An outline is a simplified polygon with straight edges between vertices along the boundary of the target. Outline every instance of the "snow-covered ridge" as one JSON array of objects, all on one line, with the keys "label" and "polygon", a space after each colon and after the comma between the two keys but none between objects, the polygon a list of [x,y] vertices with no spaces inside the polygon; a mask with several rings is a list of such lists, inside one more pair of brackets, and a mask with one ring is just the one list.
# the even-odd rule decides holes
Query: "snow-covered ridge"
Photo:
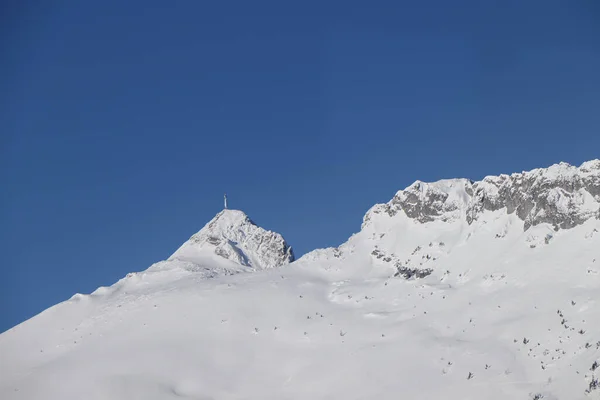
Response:
[{"label": "snow-covered ridge", "polygon": [[600,160],[594,160],[583,163],[579,168],[564,162],[547,167],[510,175],[490,176],[476,182],[466,179],[451,179],[430,183],[417,181],[405,189],[398,192],[390,202],[374,206],[365,216],[363,227],[376,214],[384,213],[392,217],[399,213],[419,222],[465,220],[469,225],[486,211],[506,210],[507,214],[515,213],[524,224],[524,230],[541,223],[551,224],[555,229],[567,229],[581,224],[591,218],[600,218]]},{"label": "snow-covered ridge", "polygon": [[242,266],[258,270],[273,268],[288,264],[294,260],[294,254],[292,249],[280,234],[258,227],[243,211],[226,209],[217,214],[214,218],[180,247],[167,261],[179,260],[201,264],[206,257],[216,255]]},{"label": "snow-covered ridge", "polygon": [[[375,206],[366,216],[366,226],[337,248],[316,249],[289,266],[273,268],[293,261],[293,253],[281,236],[258,227],[241,211],[224,210],[170,257],[141,272],[130,274],[110,287],[102,287],[89,295],[78,294],[0,335],[0,400],[149,399],[398,399],[466,399],[562,399],[577,400],[600,399],[600,219],[592,218],[570,229],[555,229],[544,217],[557,221],[572,214],[584,219],[587,210],[598,210],[598,160],[576,168],[564,164],[510,176],[488,177],[477,183],[462,178],[431,183],[416,182],[387,204]],[[251,275],[238,272],[265,269]],[[527,217],[531,226],[524,232]]]}]

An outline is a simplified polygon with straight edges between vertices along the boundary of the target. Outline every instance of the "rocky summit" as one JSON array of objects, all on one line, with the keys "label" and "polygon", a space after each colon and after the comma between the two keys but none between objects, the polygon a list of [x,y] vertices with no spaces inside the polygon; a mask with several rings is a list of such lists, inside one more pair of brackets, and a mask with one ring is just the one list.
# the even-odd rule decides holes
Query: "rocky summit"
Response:
[{"label": "rocky summit", "polygon": [[480,218],[488,211],[505,210],[507,214],[515,214],[523,223],[524,230],[541,223],[548,223],[556,229],[567,229],[581,224],[590,218],[600,218],[600,160],[591,160],[577,167],[562,162],[548,167],[510,175],[490,176],[476,182],[466,179],[452,179],[429,183],[417,181],[405,189],[398,192],[389,203],[375,206],[372,213],[386,212],[390,217],[402,212],[412,219],[424,223],[436,220],[447,221],[463,219],[470,223]]},{"label": "rocky summit", "polygon": [[294,254],[292,249],[280,234],[266,230],[258,226],[242,211],[226,209],[219,213],[208,223],[179,248],[168,260],[175,260],[193,262],[201,262],[207,256],[212,254],[253,270],[259,270],[279,267],[294,261]]}]

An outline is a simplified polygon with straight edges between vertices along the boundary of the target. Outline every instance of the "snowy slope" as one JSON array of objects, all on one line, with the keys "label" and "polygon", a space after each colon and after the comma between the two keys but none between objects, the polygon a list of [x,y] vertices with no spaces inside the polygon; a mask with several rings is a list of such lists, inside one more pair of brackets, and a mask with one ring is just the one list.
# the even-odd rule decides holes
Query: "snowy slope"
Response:
[{"label": "snowy slope", "polygon": [[287,266],[288,249],[273,232],[256,241],[243,215],[227,210],[184,244],[170,259],[88,295],[77,295],[0,335],[0,399],[472,399],[600,399],[593,383],[600,375],[600,291],[600,160],[575,167],[563,164],[519,174],[486,177],[483,181],[447,180],[429,184],[418,182],[397,193],[390,202],[374,206],[365,216],[361,231],[337,248],[315,250]]}]

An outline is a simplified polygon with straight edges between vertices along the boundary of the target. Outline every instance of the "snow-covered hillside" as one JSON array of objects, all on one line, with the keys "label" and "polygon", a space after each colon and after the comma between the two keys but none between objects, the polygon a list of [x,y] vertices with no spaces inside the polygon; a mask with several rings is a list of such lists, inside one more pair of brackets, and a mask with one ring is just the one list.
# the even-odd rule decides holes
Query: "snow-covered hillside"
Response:
[{"label": "snow-covered hillside", "polygon": [[445,399],[600,399],[600,160],[594,160],[577,167],[564,164],[517,174],[488,177],[480,182],[458,179],[429,183],[418,182],[397,193],[389,203],[376,205],[365,215],[361,230],[339,247],[316,250],[294,262],[291,250],[280,235],[257,228],[241,211],[224,210],[165,261],[88,295],[77,295],[0,335],[0,399]]}]

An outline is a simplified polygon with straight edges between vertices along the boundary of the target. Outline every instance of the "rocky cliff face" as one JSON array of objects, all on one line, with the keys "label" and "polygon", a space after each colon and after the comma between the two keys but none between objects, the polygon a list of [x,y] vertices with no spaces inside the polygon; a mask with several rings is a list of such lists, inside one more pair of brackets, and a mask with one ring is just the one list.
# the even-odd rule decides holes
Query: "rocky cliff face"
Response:
[{"label": "rocky cliff face", "polygon": [[487,211],[506,210],[507,215],[515,213],[524,224],[524,230],[542,223],[551,224],[555,230],[572,228],[591,218],[600,218],[600,160],[591,160],[577,167],[564,163],[556,164],[550,167],[510,175],[488,176],[481,181],[475,182],[465,179],[444,180],[433,183],[425,183],[418,181],[405,189],[398,192],[390,202],[374,206],[365,217],[365,225],[374,214],[384,213],[393,216],[403,212],[407,217],[423,223],[439,220],[443,221],[466,220],[469,224],[478,219]]},{"label": "rocky cliff face", "polygon": [[263,229],[252,222],[244,212],[236,210],[224,210],[219,213],[197,233],[186,242],[170,257],[169,261],[177,260],[191,262],[200,262],[204,257],[215,255],[233,262],[241,266],[257,270],[279,267],[295,260],[292,248],[288,245],[280,234]]}]

